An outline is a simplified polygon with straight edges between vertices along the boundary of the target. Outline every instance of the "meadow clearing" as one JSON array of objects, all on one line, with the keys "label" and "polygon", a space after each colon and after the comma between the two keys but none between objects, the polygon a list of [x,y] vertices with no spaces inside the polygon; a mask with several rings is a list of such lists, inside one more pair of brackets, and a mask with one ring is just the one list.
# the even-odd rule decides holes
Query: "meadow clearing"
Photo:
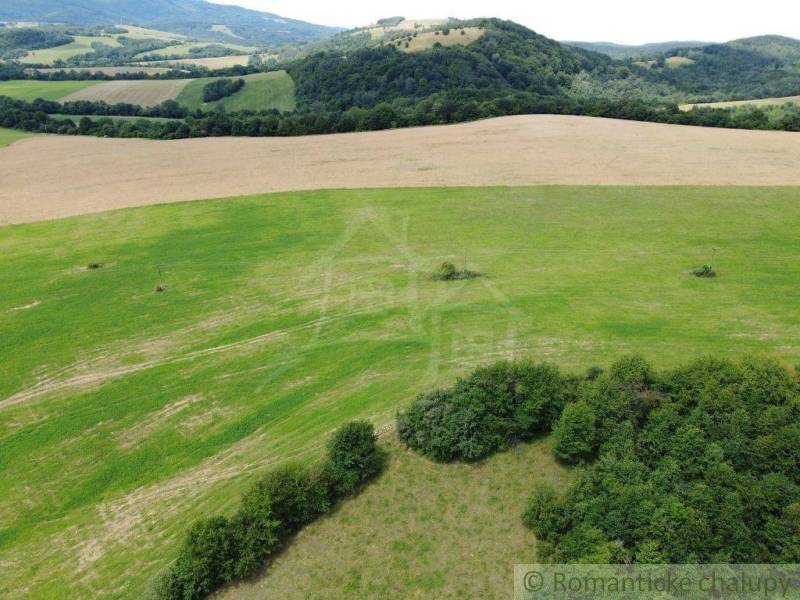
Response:
[{"label": "meadow clearing", "polygon": [[111,104],[123,102],[148,107],[155,106],[165,101],[175,99],[191,80],[187,79],[178,79],[174,80],[126,80],[101,82],[96,85],[82,89],[61,98],[63,102],[83,100],[97,102],[102,101]]},{"label": "meadow clearing", "polygon": [[467,27],[463,28],[452,28],[446,36],[442,30],[420,33],[408,42],[408,48],[404,39],[398,43],[398,48],[407,52],[421,52],[433,48],[436,43],[446,47],[459,46],[466,46],[480,39],[485,33],[485,29],[476,27]]},{"label": "meadow clearing", "polygon": [[[460,188],[319,191],[157,206],[0,228],[2,295],[0,299],[0,439],[4,455],[0,468],[0,596],[49,599],[54,588],[73,597],[139,598],[150,580],[173,556],[190,520],[232,508],[256,474],[281,461],[314,457],[333,428],[357,416],[383,426],[420,391],[447,384],[478,365],[500,358],[528,356],[580,371],[635,351],[666,367],[705,354],[734,357],[750,352],[768,353],[791,365],[800,361],[798,298],[800,206],[796,188],[732,187],[546,186],[523,188]],[[382,538],[397,548],[376,548],[364,557],[341,553],[339,565],[396,557],[403,544],[435,544],[421,537],[433,496],[410,519],[409,538]],[[415,463],[353,502],[385,502],[399,492],[384,488],[422,469],[440,480],[446,475]],[[507,529],[515,542],[493,560],[502,561],[522,547],[515,506],[527,491],[519,491],[494,527]],[[484,273],[483,278],[458,282],[433,281],[429,275],[445,259]],[[690,270],[708,262],[714,252],[717,280],[693,278]],[[338,590],[390,584],[370,578],[361,582],[335,581]],[[466,522],[485,521],[490,509],[478,502]],[[408,589],[408,569],[395,563],[398,590]],[[325,520],[302,534],[330,540]],[[277,569],[280,585],[287,589],[290,571]],[[350,523],[363,537],[372,524]],[[466,547],[469,527],[453,542]],[[418,567],[430,577],[437,563]],[[293,551],[308,556],[311,547],[299,545]],[[430,526],[445,536],[447,523]]]},{"label": "meadow clearing", "polygon": [[409,186],[465,186],[549,184],[690,185],[800,185],[800,136],[790,133],[697,128],[584,117],[539,115],[501,118],[449,126],[295,138],[218,138],[165,141],[45,136],[23,141],[1,151],[0,169],[0,224],[25,222],[162,202],[309,189]]},{"label": "meadow clearing", "polygon": [[200,109],[207,110],[219,107],[223,108],[227,111],[234,111],[252,109],[256,107],[265,110],[273,108],[282,111],[292,111],[296,108],[295,91],[295,86],[291,77],[284,71],[266,72],[241,77],[246,83],[242,89],[234,94],[214,102],[207,103],[203,101],[203,88],[215,78],[204,78],[193,80],[180,92],[176,99],[179,103],[191,109]]}]

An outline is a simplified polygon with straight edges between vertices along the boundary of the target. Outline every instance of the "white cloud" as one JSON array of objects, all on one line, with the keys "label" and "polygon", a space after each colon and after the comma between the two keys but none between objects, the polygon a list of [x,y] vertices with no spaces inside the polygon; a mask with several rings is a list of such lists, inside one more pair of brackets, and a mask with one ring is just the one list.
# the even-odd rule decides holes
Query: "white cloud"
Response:
[{"label": "white cloud", "polygon": [[235,4],[321,24],[349,27],[365,25],[382,17],[401,15],[411,18],[439,18],[451,16],[462,18],[489,16],[517,21],[549,37],[562,40],[606,41],[635,44],[647,42],[680,40],[726,41],[741,37],[771,33],[800,38],[800,3],[795,0],[765,0],[759,3],[725,0],[671,0],[665,3],[646,0],[560,0],[553,1],[519,0],[414,0],[390,1],[342,0],[335,2],[316,0],[214,0],[224,4]]}]

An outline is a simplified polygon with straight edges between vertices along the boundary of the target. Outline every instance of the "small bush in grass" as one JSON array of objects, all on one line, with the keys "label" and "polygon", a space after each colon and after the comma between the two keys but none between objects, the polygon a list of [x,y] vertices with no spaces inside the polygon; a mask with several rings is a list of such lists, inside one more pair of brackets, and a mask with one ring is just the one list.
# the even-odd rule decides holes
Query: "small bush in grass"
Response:
[{"label": "small bush in grass", "polygon": [[92,270],[96,270],[102,268],[105,264],[101,262],[92,262],[94,263],[90,263],[87,265],[87,269]]},{"label": "small bush in grass", "polygon": [[472,271],[466,269],[460,270],[451,262],[447,261],[442,264],[437,271],[433,274],[432,279],[440,281],[449,281],[471,279],[479,277],[480,273]]},{"label": "small bush in grass", "polygon": [[701,278],[715,278],[717,275],[716,271],[713,269],[711,265],[705,265],[700,268],[693,271],[694,276]]}]

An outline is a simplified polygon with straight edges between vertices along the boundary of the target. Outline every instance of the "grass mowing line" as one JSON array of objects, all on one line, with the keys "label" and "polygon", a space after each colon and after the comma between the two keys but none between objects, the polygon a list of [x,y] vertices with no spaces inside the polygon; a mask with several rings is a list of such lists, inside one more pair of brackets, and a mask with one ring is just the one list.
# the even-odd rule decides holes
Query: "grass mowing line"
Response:
[{"label": "grass mowing line", "polygon": [[[149,581],[173,556],[190,520],[233,509],[242,490],[266,467],[289,459],[306,460],[319,454],[321,441],[339,424],[361,416],[383,425],[419,391],[451,383],[457,376],[496,358],[528,356],[579,371],[634,351],[669,367],[696,355],[738,356],[747,352],[773,353],[790,365],[800,361],[798,303],[800,209],[795,188],[526,187],[522,188],[343,190],[287,194],[139,208],[0,229],[0,281],[0,336],[9,343],[0,347],[0,402],[39,385],[45,391],[0,409],[0,562],[5,566],[0,591],[11,597],[48,598],[55,586],[78,598],[103,592],[110,598],[140,598]],[[432,272],[447,260],[483,274],[478,280],[434,282]],[[708,261],[714,247],[716,280],[697,279],[690,272]],[[162,278],[168,292],[154,292]]]},{"label": "grass mowing line", "polygon": [[217,101],[209,103],[203,101],[203,88],[216,78],[203,78],[194,80],[183,89],[176,99],[181,104],[192,110],[200,109],[208,110],[220,107],[228,111],[276,109],[282,111],[291,111],[295,109],[295,87],[292,79],[285,71],[267,72],[242,77],[246,82],[245,86],[237,93]]},{"label": "grass mowing line", "polygon": [[97,81],[47,81],[25,80],[0,81],[0,95],[8,96],[15,99],[31,102],[36,99],[41,98],[45,100],[56,101],[79,91],[96,86],[103,82]]}]

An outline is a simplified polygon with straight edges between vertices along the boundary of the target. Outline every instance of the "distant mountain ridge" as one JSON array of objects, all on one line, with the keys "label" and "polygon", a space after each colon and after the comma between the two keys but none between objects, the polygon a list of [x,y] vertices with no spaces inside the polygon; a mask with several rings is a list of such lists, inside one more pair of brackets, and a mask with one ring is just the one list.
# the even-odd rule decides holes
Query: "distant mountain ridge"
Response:
[{"label": "distant mountain ridge", "polygon": [[[201,0],[0,0],[0,21],[13,22],[17,21],[87,25],[129,24],[166,30],[196,37],[229,41],[236,39],[256,44],[275,44],[303,42],[321,39],[334,34],[341,30],[235,6],[214,4]],[[228,30],[235,35],[228,35]]]},{"label": "distant mountain ridge", "polygon": [[608,42],[595,42],[565,41],[564,44],[570,46],[604,54],[616,59],[639,58],[646,58],[675,49],[684,48],[697,48],[709,45],[711,44],[707,42],[695,41],[672,41],[653,43],[648,43],[640,45],[627,45]]}]

